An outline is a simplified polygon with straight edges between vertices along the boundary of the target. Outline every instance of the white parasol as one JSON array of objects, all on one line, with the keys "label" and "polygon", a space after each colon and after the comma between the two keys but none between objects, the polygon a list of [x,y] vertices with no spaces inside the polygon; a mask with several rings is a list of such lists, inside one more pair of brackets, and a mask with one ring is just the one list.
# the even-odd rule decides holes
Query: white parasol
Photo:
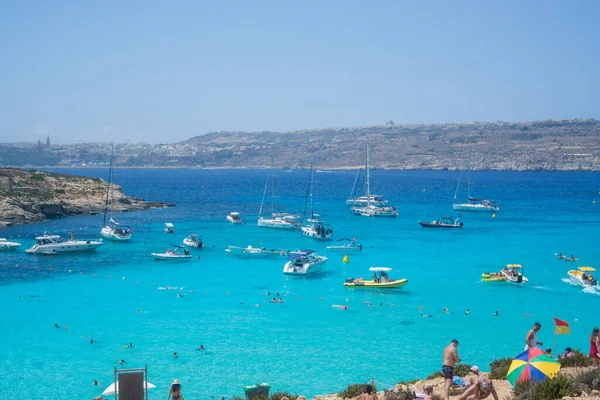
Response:
[{"label": "white parasol", "polygon": [[[118,394],[118,381],[117,383],[113,383],[101,394],[104,395],[111,395]],[[145,380],[144,385],[148,388],[146,389],[151,389],[156,387],[156,386],[146,381]]]}]

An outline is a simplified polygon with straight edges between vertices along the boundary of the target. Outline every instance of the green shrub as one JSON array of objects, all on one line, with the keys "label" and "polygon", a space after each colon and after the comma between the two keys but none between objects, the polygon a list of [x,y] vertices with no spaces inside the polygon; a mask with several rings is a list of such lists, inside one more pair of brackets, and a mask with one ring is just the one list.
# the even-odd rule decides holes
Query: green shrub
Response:
[{"label": "green shrub", "polygon": [[600,390],[600,370],[590,370],[592,371],[585,372],[576,377],[576,378],[572,380],[576,383],[586,387],[587,389],[586,391],[596,390]]},{"label": "green shrub", "polygon": [[585,354],[578,350],[574,350],[574,355],[570,357],[567,357],[559,359],[561,368],[570,367],[584,367],[591,366],[592,362],[590,358]]},{"label": "green shrub", "polygon": [[[372,383],[353,383],[355,384],[350,384],[346,389],[338,393],[339,397],[343,398],[344,399],[353,398],[363,393],[366,385]],[[373,389],[373,393],[377,391],[376,385],[374,384],[372,385]]]},{"label": "green shrub", "polygon": [[66,193],[65,189],[56,189],[53,191],[57,194],[64,194]]},{"label": "green shrub", "polygon": [[269,400],[268,397],[260,395],[258,396],[253,398],[253,400]]},{"label": "green shrub", "polygon": [[287,392],[283,392],[277,391],[270,395],[270,400],[280,400],[284,397],[286,397],[290,400],[297,400],[295,399],[299,396],[296,395],[293,395]]},{"label": "green shrub", "polygon": [[471,368],[472,366],[468,364],[459,364],[454,368],[453,375],[456,376],[464,377],[470,373],[471,373]]},{"label": "green shrub", "polygon": [[438,378],[443,378],[444,376],[443,372],[441,371],[437,371],[431,375],[430,374],[427,378],[427,380],[437,379]]},{"label": "green shrub", "polygon": [[408,388],[405,389],[407,390],[400,390],[396,391],[392,390],[385,390],[384,393],[384,400],[412,400],[416,399],[416,397],[414,393]]},{"label": "green shrub", "polygon": [[490,368],[490,378],[497,380],[505,380],[508,373],[509,368],[513,360],[509,358],[501,358],[495,360],[489,364]]},{"label": "green shrub", "polygon": [[45,180],[45,178],[44,174],[40,173],[33,173],[29,175],[29,179],[37,181],[41,181]]},{"label": "green shrub", "polygon": [[514,390],[515,400],[559,400],[566,396],[577,396],[581,394],[580,386],[571,382],[566,376],[558,376],[552,379],[548,379],[540,383],[525,382],[521,383],[517,383]]}]

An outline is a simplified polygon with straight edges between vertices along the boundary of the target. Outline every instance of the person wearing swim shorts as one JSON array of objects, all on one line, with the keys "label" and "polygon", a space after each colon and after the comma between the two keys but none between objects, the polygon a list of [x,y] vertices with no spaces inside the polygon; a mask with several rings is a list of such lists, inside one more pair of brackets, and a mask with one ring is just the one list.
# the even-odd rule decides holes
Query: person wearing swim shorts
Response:
[{"label": "person wearing swim shorts", "polygon": [[449,400],[449,389],[452,383],[453,375],[453,371],[455,364],[461,362],[457,352],[458,342],[456,339],[453,339],[449,345],[444,349],[443,354],[443,360],[442,371],[444,375],[445,380],[445,384],[444,389],[442,393],[444,400]]}]

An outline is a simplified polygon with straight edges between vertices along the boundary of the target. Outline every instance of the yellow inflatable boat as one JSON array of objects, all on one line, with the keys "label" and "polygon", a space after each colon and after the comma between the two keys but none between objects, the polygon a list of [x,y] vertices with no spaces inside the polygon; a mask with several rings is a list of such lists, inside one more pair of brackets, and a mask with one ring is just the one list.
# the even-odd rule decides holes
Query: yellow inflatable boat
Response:
[{"label": "yellow inflatable boat", "polygon": [[483,273],[481,276],[481,281],[484,282],[503,282],[507,280],[506,276],[500,273]]},{"label": "yellow inflatable boat", "polygon": [[355,278],[348,278],[344,284],[345,287],[379,289],[396,288],[400,288],[408,283],[408,279],[404,278],[397,280],[391,280],[387,273],[393,269],[386,267],[371,267],[369,270],[375,273],[372,280],[365,280],[361,278],[353,279]]}]

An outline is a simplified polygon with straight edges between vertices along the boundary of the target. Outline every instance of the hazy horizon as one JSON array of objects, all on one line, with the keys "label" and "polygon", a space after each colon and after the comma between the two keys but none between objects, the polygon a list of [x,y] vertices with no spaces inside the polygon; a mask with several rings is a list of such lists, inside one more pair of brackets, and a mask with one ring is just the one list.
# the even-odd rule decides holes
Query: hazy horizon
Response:
[{"label": "hazy horizon", "polygon": [[156,1],[122,3],[110,0],[102,3],[6,1],[0,4],[0,48],[4,57],[0,67],[0,142],[36,141],[49,135],[54,143],[100,142],[173,143],[211,131],[282,131],[379,125],[390,119],[399,124],[469,123],[502,121],[519,122],[554,119],[599,118],[600,64],[600,26],[594,23],[600,7],[595,1],[465,2],[333,1],[292,3],[271,1],[206,3],[185,1],[169,4]]}]

